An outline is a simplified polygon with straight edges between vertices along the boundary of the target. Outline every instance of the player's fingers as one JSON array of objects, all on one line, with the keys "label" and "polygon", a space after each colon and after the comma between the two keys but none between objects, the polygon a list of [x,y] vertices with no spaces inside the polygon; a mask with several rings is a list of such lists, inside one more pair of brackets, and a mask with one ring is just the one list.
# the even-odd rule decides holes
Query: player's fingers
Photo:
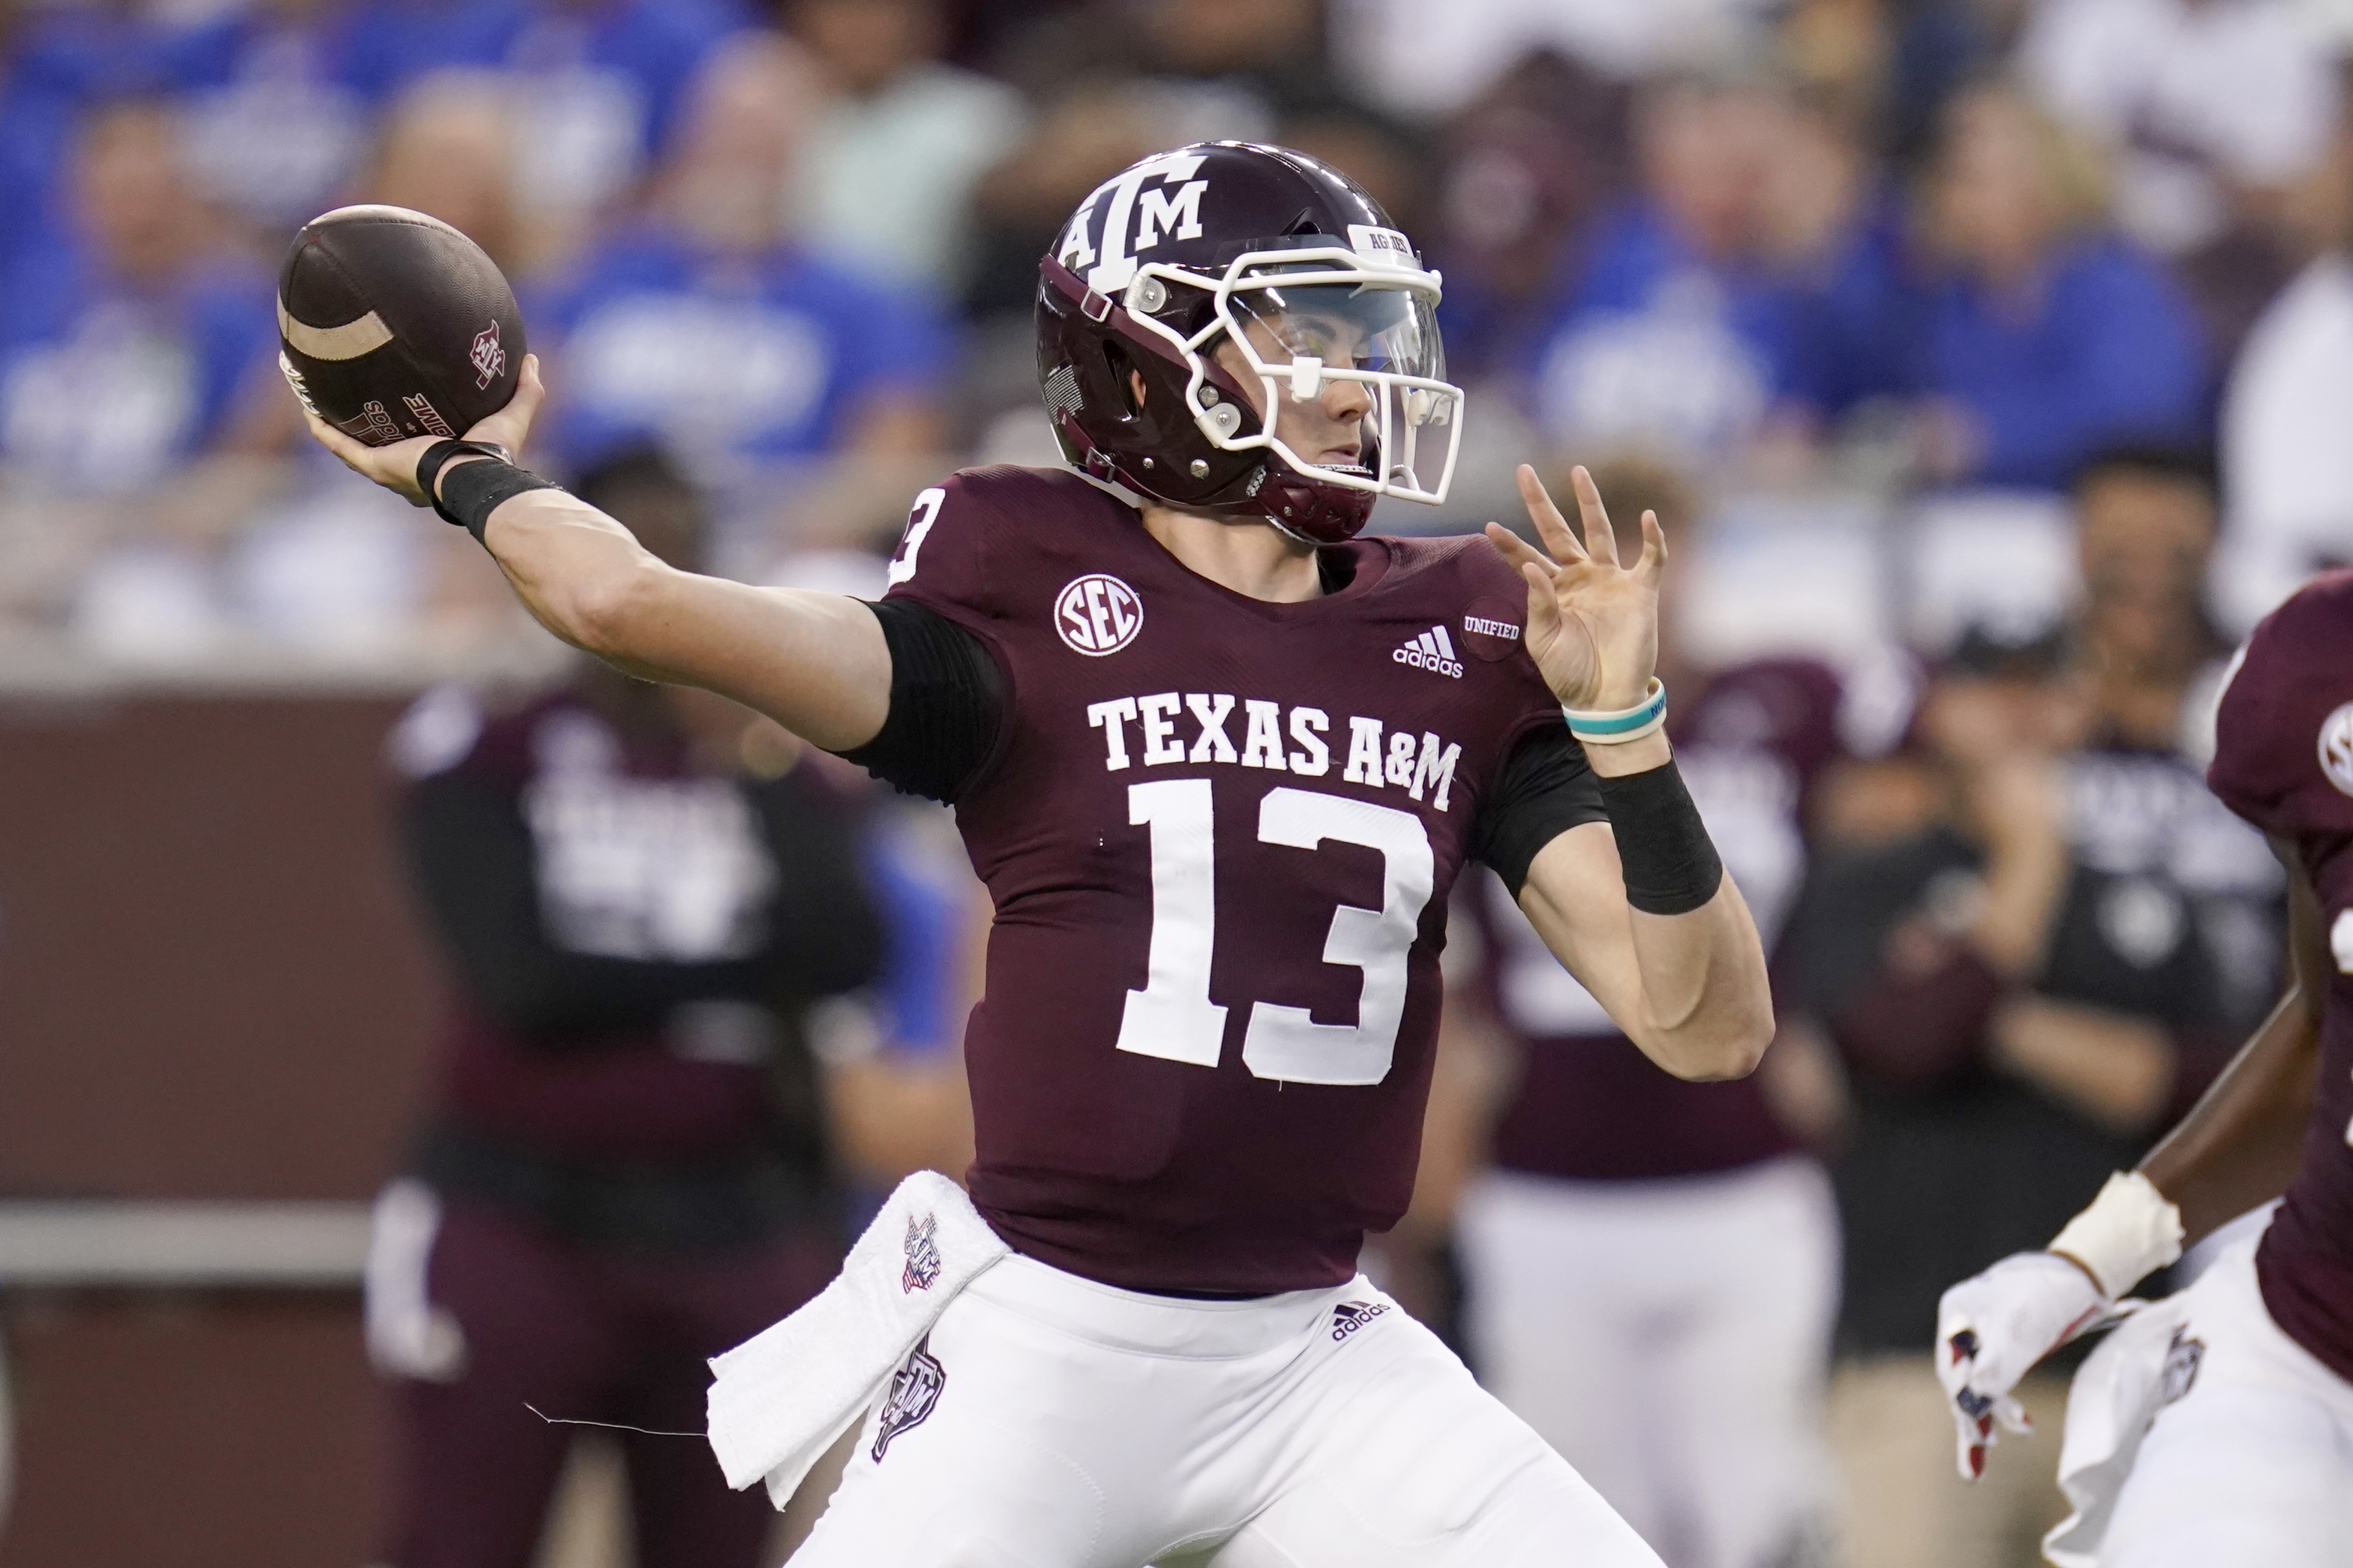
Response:
[{"label": "player's fingers", "polygon": [[1531,465],[1523,464],[1514,471],[1518,489],[1539,536],[1555,561],[1566,563],[1583,560],[1587,554]]},{"label": "player's fingers", "polygon": [[1537,566],[1545,573],[1548,584],[1560,569],[1514,533],[1492,521],[1485,525],[1484,533],[1494,549],[1515,569],[1530,565]]},{"label": "player's fingers", "polygon": [[338,458],[355,471],[368,474],[364,457],[368,449],[346,433],[337,429],[318,415],[306,409],[303,416],[311,435]]},{"label": "player's fingers", "polygon": [[1615,537],[1603,501],[1588,470],[1581,464],[1571,469],[1571,484],[1579,509],[1586,549],[1594,560],[1612,565],[1619,563]]},{"label": "player's fingers", "polygon": [[1957,1408],[1954,1412],[1957,1423],[1957,1467],[1962,1480],[1972,1482],[1981,1479],[1986,1466],[1988,1451],[1993,1439],[1990,1431],[1990,1422],[1973,1419]]},{"label": "player's fingers", "polygon": [[1641,518],[1643,546],[1641,554],[1634,568],[1653,588],[1661,582],[1669,555],[1662,526],[1655,511],[1646,510]]},{"label": "player's fingers", "polygon": [[1534,562],[1522,564],[1521,572],[1529,587],[1529,604],[1526,642],[1532,646],[1557,626],[1559,619],[1558,605],[1551,574],[1557,569]]},{"label": "player's fingers", "polygon": [[524,444],[546,392],[539,374],[537,355],[525,355],[515,393],[505,405],[467,430],[468,438],[492,442],[518,451]]}]

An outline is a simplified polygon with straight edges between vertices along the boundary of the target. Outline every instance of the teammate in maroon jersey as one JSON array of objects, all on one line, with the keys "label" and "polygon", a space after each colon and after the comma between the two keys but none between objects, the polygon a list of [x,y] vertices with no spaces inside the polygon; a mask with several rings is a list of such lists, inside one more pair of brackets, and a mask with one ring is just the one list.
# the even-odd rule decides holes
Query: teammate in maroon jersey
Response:
[{"label": "teammate in maroon jersey", "polygon": [[2134,1173],[2117,1174],[2043,1252],[2016,1255],[1947,1292],[1940,1315],[1938,1363],[1959,1424],[1963,1474],[1981,1472],[1999,1424],[2017,1426],[2010,1388],[2042,1354],[2113,1316],[2122,1293],[2192,1242],[2285,1191],[2262,1236],[2228,1245],[2187,1289],[2134,1310],[2083,1366],[2071,1394],[2061,1479],[2077,1510],[2045,1543],[2054,1562],[2120,1568],[2188,1568],[2228,1563],[2304,1568],[2344,1563],[2353,1535],[2353,573],[2317,579],[2256,627],[2222,696],[2210,784],[2227,805],[2268,834],[2291,875],[2291,991],[2209,1093]]},{"label": "teammate in maroon jersey", "polygon": [[[1444,381],[1433,312],[1439,281],[1360,186],[1285,150],[1216,142],[1146,159],[1091,195],[1041,268],[1039,332],[1043,394],[1073,471],[972,470],[920,497],[880,603],[721,583],[665,569],[606,518],[480,447],[455,442],[369,449],[313,427],[347,463],[476,531],[543,625],[633,671],[719,689],[902,786],[949,800],[996,908],[985,994],[967,1033],[977,1140],[969,1207],[884,1213],[831,1291],[773,1331],[773,1429],[742,1438],[779,1492],[833,1433],[818,1406],[847,1382],[867,1429],[803,1560],[818,1564],[1291,1565],[1656,1563],[1581,1479],[1355,1269],[1360,1240],[1405,1209],[1431,1061],[1447,891],[1468,858],[1497,868],[1553,949],[1653,1060],[1688,1078],[1750,1070],[1773,1026],[1757,935],[1672,765],[1652,668],[1663,539],[1649,519],[1641,560],[1620,565],[1599,495],[1580,473],[1581,542],[1525,469],[1521,485],[1545,542],[1358,539],[1376,497],[1442,498],[1461,432],[1461,392]],[[519,441],[539,396],[536,374],[476,441]],[[739,1434],[718,1415],[735,1372],[723,1364],[712,1436],[734,1477]]]}]

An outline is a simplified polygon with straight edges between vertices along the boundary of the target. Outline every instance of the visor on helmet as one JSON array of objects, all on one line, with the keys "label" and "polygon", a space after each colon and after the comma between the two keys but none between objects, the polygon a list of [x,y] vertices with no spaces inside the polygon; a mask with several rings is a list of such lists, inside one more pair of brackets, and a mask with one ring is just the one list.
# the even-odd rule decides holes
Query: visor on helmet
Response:
[{"label": "visor on helmet", "polygon": [[[1379,277],[1331,281],[1331,267],[1293,263],[1275,275],[1239,279],[1219,302],[1232,342],[1261,384],[1273,446],[1295,466],[1415,500],[1434,500],[1443,497],[1453,460],[1461,394],[1447,382],[1432,289]],[[1359,464],[1345,466],[1315,463],[1314,454],[1293,452],[1284,436],[1283,402],[1323,403],[1326,412],[1355,400],[1333,395],[1342,385],[1357,387],[1364,408]]]},{"label": "visor on helmet", "polygon": [[[1190,369],[1183,397],[1199,431],[1220,451],[1268,450],[1303,478],[1368,493],[1439,504],[1447,493],[1461,433],[1462,391],[1446,381],[1436,316],[1440,279],[1423,269],[1399,236],[1385,229],[1365,233],[1395,239],[1391,245],[1341,244],[1319,234],[1265,242],[1229,258],[1217,276],[1156,261],[1139,267],[1122,294],[1134,325],[1166,339]],[[1329,418],[1345,416],[1346,398],[1333,396],[1343,384],[1361,388],[1359,429],[1352,439],[1331,429]],[[1261,417],[1250,420],[1230,395],[1235,380],[1250,386]],[[1323,402],[1324,423],[1284,416],[1286,405]],[[1312,434],[1315,451],[1301,451],[1286,432]],[[1355,461],[1325,460],[1334,447],[1355,447]],[[1195,290],[1203,309],[1179,297]]]}]

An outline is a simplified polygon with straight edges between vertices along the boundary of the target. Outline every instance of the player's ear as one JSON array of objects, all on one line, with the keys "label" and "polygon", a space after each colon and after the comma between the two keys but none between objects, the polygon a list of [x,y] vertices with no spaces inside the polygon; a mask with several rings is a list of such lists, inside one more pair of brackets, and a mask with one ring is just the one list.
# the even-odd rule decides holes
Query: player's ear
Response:
[{"label": "player's ear", "polygon": [[1147,388],[1140,372],[1131,369],[1129,373],[1129,386],[1134,405],[1139,412],[1146,403]]}]

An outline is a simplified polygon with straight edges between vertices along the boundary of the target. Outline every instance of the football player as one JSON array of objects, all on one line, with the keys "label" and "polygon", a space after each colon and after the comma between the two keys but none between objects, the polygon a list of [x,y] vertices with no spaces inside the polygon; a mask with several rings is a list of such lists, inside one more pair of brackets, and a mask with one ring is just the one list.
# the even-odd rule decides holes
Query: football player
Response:
[{"label": "football player", "polygon": [[[1674,770],[1653,668],[1663,536],[1646,517],[1641,558],[1622,564],[1590,477],[1576,477],[1581,540],[1525,468],[1519,482],[1546,550],[1493,527],[1488,542],[1359,538],[1377,498],[1441,499],[1461,433],[1462,392],[1443,379],[1435,276],[1361,186],[1284,149],[1209,142],[1145,160],[1091,195],[1040,266],[1038,319],[1041,388],[1070,468],[968,470],[919,497],[880,602],[742,585],[669,570],[610,521],[482,444],[520,442],[540,395],[537,377],[466,441],[364,448],[322,424],[313,432],[353,468],[476,531],[543,625],[631,671],[718,689],[903,787],[949,801],[996,909],[984,995],[966,1036],[977,1142],[969,1203],[1012,1253],[954,1294],[872,1412],[844,1480],[799,1560],[818,1564],[1288,1565],[1652,1565],[1658,1560],[1572,1469],[1356,1270],[1360,1241],[1406,1209],[1432,1058],[1448,890],[1469,858],[1497,869],[1553,950],[1643,1052],[1681,1077],[1736,1077],[1753,1068],[1773,1028],[1759,940]],[[895,1302],[940,1277],[928,1227],[910,1227],[906,1271],[866,1281]]]},{"label": "football player", "polygon": [[2285,1192],[2262,1236],[2227,1243],[2191,1286],[2154,1305],[2138,1305],[2081,1369],[2071,1394],[2060,1477],[2077,1512],[2045,1541],[2048,1555],[2071,1568],[2181,1568],[2226,1563],[2306,1568],[2344,1563],[2353,1535],[2353,574],[2336,573],[2310,584],[2255,629],[2224,689],[2209,784],[2224,803],[2268,835],[2290,875],[2291,990],[2210,1091],[2135,1172],[2116,1173],[2044,1251],[2015,1255],[1946,1292],[1938,1318],[1936,1362],[1957,1422],[1963,1475],[1981,1474],[1999,1426],[2023,1428],[2012,1387],[2048,1352],[2119,1314],[2118,1297],[2190,1243]]}]

